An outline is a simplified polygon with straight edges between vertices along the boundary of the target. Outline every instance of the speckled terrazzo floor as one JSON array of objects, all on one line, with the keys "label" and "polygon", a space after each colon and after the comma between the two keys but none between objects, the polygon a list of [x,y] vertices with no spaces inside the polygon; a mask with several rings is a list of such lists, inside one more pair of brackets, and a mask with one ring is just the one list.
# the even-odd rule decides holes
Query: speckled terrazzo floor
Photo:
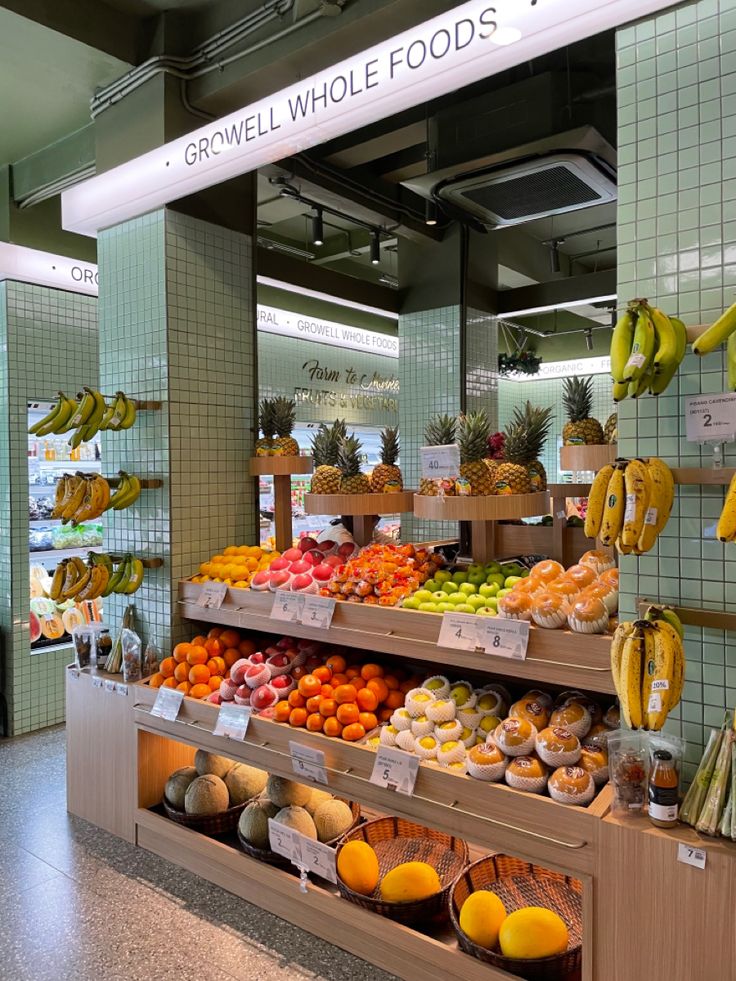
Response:
[{"label": "speckled terrazzo floor", "polygon": [[395,981],[389,975],[162,860],[67,814],[65,800],[65,743],[63,727],[0,743],[0,981],[260,981],[264,979],[313,979],[325,981]]}]

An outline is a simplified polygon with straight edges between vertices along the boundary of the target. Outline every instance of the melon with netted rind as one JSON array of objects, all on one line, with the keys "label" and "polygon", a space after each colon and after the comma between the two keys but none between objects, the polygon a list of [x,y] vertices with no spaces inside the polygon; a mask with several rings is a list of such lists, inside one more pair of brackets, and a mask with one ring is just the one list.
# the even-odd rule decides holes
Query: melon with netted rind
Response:
[{"label": "melon with netted rind", "polygon": [[166,783],[164,791],[164,796],[171,806],[180,810],[184,810],[186,792],[190,785],[198,775],[196,768],[192,766],[187,766],[174,771],[169,777]]},{"label": "melon with netted rind", "polygon": [[198,749],[195,754],[194,765],[199,775],[213,774],[223,780],[227,774],[235,765],[235,761],[225,757],[209,753],[204,750]]},{"label": "melon with netted rind", "polygon": [[275,775],[270,775],[267,782],[265,794],[271,800],[280,808],[295,806],[304,808],[311,798],[312,788]]},{"label": "melon with netted rind", "polygon": [[225,782],[229,792],[231,806],[239,805],[256,797],[265,789],[269,774],[256,768],[243,764],[236,764],[226,775]]},{"label": "melon with netted rind", "polygon": [[341,800],[333,799],[324,802],[319,806],[313,816],[318,837],[321,842],[326,842],[344,834],[351,826],[353,822],[353,816],[350,806]]},{"label": "melon with netted rind", "polygon": [[303,805],[313,818],[318,807],[325,802],[333,799],[333,795],[330,793],[313,787],[309,800]]},{"label": "melon with netted rind", "polygon": [[279,810],[268,798],[261,797],[249,802],[241,814],[238,825],[240,833],[246,842],[259,849],[267,849],[269,845],[269,837],[268,818],[275,818]]},{"label": "melon with netted rind", "polygon": [[223,812],[229,808],[229,794],[225,782],[219,777],[211,773],[207,773],[194,779],[187,789],[185,796],[185,810],[187,814],[195,816],[212,816]]},{"label": "melon with netted rind", "polygon": [[292,829],[313,840],[317,840],[318,836],[314,821],[304,807],[298,806],[288,806],[279,810],[274,819],[275,821]]}]

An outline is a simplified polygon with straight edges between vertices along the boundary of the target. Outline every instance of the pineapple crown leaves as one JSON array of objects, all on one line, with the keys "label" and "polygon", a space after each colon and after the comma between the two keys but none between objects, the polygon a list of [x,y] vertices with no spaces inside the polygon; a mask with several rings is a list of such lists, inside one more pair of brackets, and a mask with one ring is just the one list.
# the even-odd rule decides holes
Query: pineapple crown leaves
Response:
[{"label": "pineapple crown leaves", "polygon": [[510,423],[506,428],[505,433],[504,458],[505,462],[521,465],[531,462],[537,454],[531,451],[525,423]]},{"label": "pineapple crown leaves", "polygon": [[458,426],[457,439],[460,450],[461,463],[470,463],[482,460],[486,456],[487,445],[491,432],[491,426],[485,410],[480,410],[479,412],[469,413],[460,417]]},{"label": "pineapple crown leaves", "polygon": [[593,383],[592,377],[584,378],[573,376],[564,380],[563,387],[563,402],[571,422],[578,422],[590,417],[591,413],[593,397],[592,387]]},{"label": "pineapple crown leaves", "polygon": [[343,477],[347,478],[358,475],[361,471],[360,452],[362,448],[362,444],[358,438],[352,433],[349,437],[345,437],[339,444],[338,451],[338,466],[342,473]]},{"label": "pineapple crown leaves", "polygon": [[540,457],[552,423],[553,407],[542,408],[533,405],[528,400],[523,409],[515,407],[511,425],[522,429],[525,433],[529,462]]},{"label": "pineapple crown leaves", "polygon": [[449,445],[455,442],[457,425],[457,418],[446,414],[437,414],[428,421],[424,434],[426,445],[436,446],[437,445]]},{"label": "pineapple crown leaves", "polygon": [[273,423],[279,436],[289,436],[292,432],[295,424],[296,408],[293,400],[285,397],[278,397],[273,400],[272,410],[273,414]]},{"label": "pineapple crown leaves", "polygon": [[260,402],[259,409],[259,418],[260,428],[265,438],[272,439],[276,432],[276,428],[274,414],[274,403],[278,400],[272,399],[264,399]]},{"label": "pineapple crown leaves", "polygon": [[386,465],[390,466],[395,465],[398,458],[400,449],[399,440],[399,432],[397,427],[387,427],[381,431],[381,462]]},{"label": "pineapple crown leaves", "polygon": [[332,427],[321,423],[311,442],[314,467],[323,466],[337,466],[338,453],[341,442],[345,438],[347,430],[344,420],[336,420]]}]

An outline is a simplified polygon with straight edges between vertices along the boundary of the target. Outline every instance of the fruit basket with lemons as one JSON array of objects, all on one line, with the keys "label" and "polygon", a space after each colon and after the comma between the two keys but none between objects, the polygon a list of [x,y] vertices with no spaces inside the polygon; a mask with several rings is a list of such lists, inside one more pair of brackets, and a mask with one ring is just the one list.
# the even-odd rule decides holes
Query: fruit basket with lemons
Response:
[{"label": "fruit basket with lemons", "polygon": [[578,880],[510,856],[497,854],[485,857],[467,867],[452,886],[449,902],[450,918],[461,949],[486,963],[529,981],[580,981],[582,966],[582,884]]}]

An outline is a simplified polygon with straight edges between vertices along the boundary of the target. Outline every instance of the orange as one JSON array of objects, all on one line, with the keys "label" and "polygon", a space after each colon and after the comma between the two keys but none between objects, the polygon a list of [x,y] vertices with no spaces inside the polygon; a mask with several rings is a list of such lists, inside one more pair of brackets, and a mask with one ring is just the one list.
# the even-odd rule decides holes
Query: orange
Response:
[{"label": "orange", "polygon": [[212,658],[207,662],[206,666],[212,675],[220,675],[224,674],[226,667],[225,661],[223,657],[217,656]]},{"label": "orange", "polygon": [[398,678],[394,675],[385,675],[383,679],[389,690],[398,690],[400,683]]},{"label": "orange", "polygon": [[384,669],[380,665],[373,663],[369,663],[364,665],[363,665],[360,672],[363,679],[367,681],[373,678],[384,676]]},{"label": "orange", "polygon": [[401,691],[395,690],[390,690],[385,701],[385,706],[393,710],[401,707],[404,705],[405,697]]},{"label": "orange", "polygon": [[201,699],[206,698],[211,694],[211,690],[208,684],[202,683],[192,685],[189,695],[196,699]]},{"label": "orange", "polygon": [[331,680],[331,684],[335,687],[346,684],[349,679],[345,673],[337,673],[332,676]]},{"label": "orange", "polygon": [[328,717],[335,716],[338,708],[336,701],[332,698],[322,698],[319,705],[319,713],[326,718]]},{"label": "orange", "polygon": [[366,687],[357,692],[357,703],[362,711],[373,712],[378,706],[378,699],[374,690],[368,687]]},{"label": "orange", "polygon": [[332,677],[332,670],[326,666],[321,666],[314,669],[311,673],[322,683],[329,683]]},{"label": "orange", "polygon": [[361,674],[361,669],[357,666],[353,665],[348,667],[347,667],[344,673],[349,680]]},{"label": "orange", "polygon": [[315,713],[319,711],[319,706],[322,700],[321,694],[318,694],[307,699],[306,704],[306,708],[309,713]]},{"label": "orange", "polygon": [[384,702],[388,696],[389,691],[385,683],[382,678],[376,677],[369,680],[366,687],[375,693],[379,703]]},{"label": "orange", "polygon": [[322,684],[320,694],[324,697],[330,698],[333,694],[334,690],[333,686],[329,684]]},{"label": "orange", "polygon": [[344,725],[349,725],[358,722],[359,716],[359,709],[357,705],[353,703],[345,703],[338,706],[336,714],[338,721]]},{"label": "orange", "polygon": [[149,687],[154,688],[158,688],[162,686],[166,679],[164,675],[160,672],[157,672],[149,678]]},{"label": "orange", "polygon": [[399,690],[404,694],[408,693],[415,686],[412,679],[409,679],[400,683]]},{"label": "orange", "polygon": [[358,721],[367,732],[375,728],[378,724],[378,720],[375,714],[371,712],[360,712]]},{"label": "orange", "polygon": [[289,724],[294,727],[302,727],[305,725],[307,718],[307,711],[303,708],[293,708],[289,716]]},{"label": "orange", "polygon": [[237,647],[241,657],[248,657],[257,651],[257,645],[252,640],[244,639],[238,643],[234,643],[231,647]]},{"label": "orange", "polygon": [[356,741],[361,739],[365,736],[366,732],[365,728],[358,722],[356,722],[345,727],[342,732],[342,738],[347,741]]},{"label": "orange", "polygon": [[318,713],[313,713],[308,715],[306,722],[306,728],[310,731],[321,731],[323,727],[324,721],[323,717]]},{"label": "orange", "polygon": [[378,714],[378,718],[380,722],[386,722],[390,720],[394,710],[388,708],[384,708],[379,710]]},{"label": "orange", "polygon": [[337,655],[333,655],[327,659],[326,664],[334,673],[341,673],[345,671],[347,665],[345,659],[341,656]]},{"label": "orange", "polygon": [[355,702],[357,697],[357,692],[354,686],[350,684],[345,684],[337,687],[334,692],[334,698],[338,704],[351,703]]},{"label": "orange", "polygon": [[292,690],[288,697],[288,703],[292,708],[303,707],[306,705],[306,700],[300,692],[296,690]]},{"label": "orange", "polygon": [[325,719],[323,730],[326,735],[333,737],[339,737],[343,731],[343,727],[339,721],[334,717],[330,717]]},{"label": "orange", "polygon": [[225,650],[222,656],[225,666],[228,669],[232,667],[235,662],[241,658],[241,652],[236,648],[230,648]]},{"label": "orange", "polygon": [[188,680],[190,668],[187,662],[183,662],[175,666],[174,677],[176,679],[177,683]]},{"label": "orange", "polygon": [[198,664],[204,665],[209,659],[208,653],[205,647],[200,645],[193,645],[190,650],[187,656],[187,663],[191,666]]},{"label": "orange", "polygon": [[208,631],[207,638],[212,638],[214,639],[219,638],[222,633],[224,628],[215,626]]},{"label": "orange", "polygon": [[202,635],[198,635],[190,642],[192,646],[204,646],[208,638]]},{"label": "orange", "polygon": [[349,682],[354,686],[357,692],[366,687],[367,683],[362,677],[358,675]]},{"label": "orange", "polygon": [[230,628],[225,630],[219,635],[219,639],[224,649],[237,647],[241,640],[240,635],[236,630]]},{"label": "orange", "polygon": [[310,697],[320,693],[321,689],[321,681],[312,674],[308,674],[299,679],[298,686],[298,690],[304,697]]},{"label": "orange", "polygon": [[192,686],[188,681],[183,681],[176,685],[177,690],[183,691],[186,696],[190,693]]},{"label": "orange", "polygon": [[178,683],[175,677],[171,676],[166,678],[161,687],[173,688],[177,687]]},{"label": "orange", "polygon": [[159,668],[160,673],[164,675],[164,677],[168,678],[173,676],[176,668],[176,663],[172,657],[163,658]]},{"label": "orange", "polygon": [[220,685],[224,679],[220,676],[214,675],[209,679],[208,685],[211,692],[215,692],[219,691]]},{"label": "orange", "polygon": [[287,700],[279,701],[275,708],[275,712],[274,717],[277,722],[288,722],[292,709]]},{"label": "orange", "polygon": [[221,656],[224,651],[230,645],[223,645],[220,639],[213,638],[207,640],[204,646],[210,657]]},{"label": "orange", "polygon": [[176,645],[173,651],[173,658],[178,663],[184,662],[191,647],[190,643],[181,643]]},{"label": "orange", "polygon": [[188,679],[192,685],[207,684],[211,675],[211,673],[206,665],[198,664],[191,667],[188,674]]}]

